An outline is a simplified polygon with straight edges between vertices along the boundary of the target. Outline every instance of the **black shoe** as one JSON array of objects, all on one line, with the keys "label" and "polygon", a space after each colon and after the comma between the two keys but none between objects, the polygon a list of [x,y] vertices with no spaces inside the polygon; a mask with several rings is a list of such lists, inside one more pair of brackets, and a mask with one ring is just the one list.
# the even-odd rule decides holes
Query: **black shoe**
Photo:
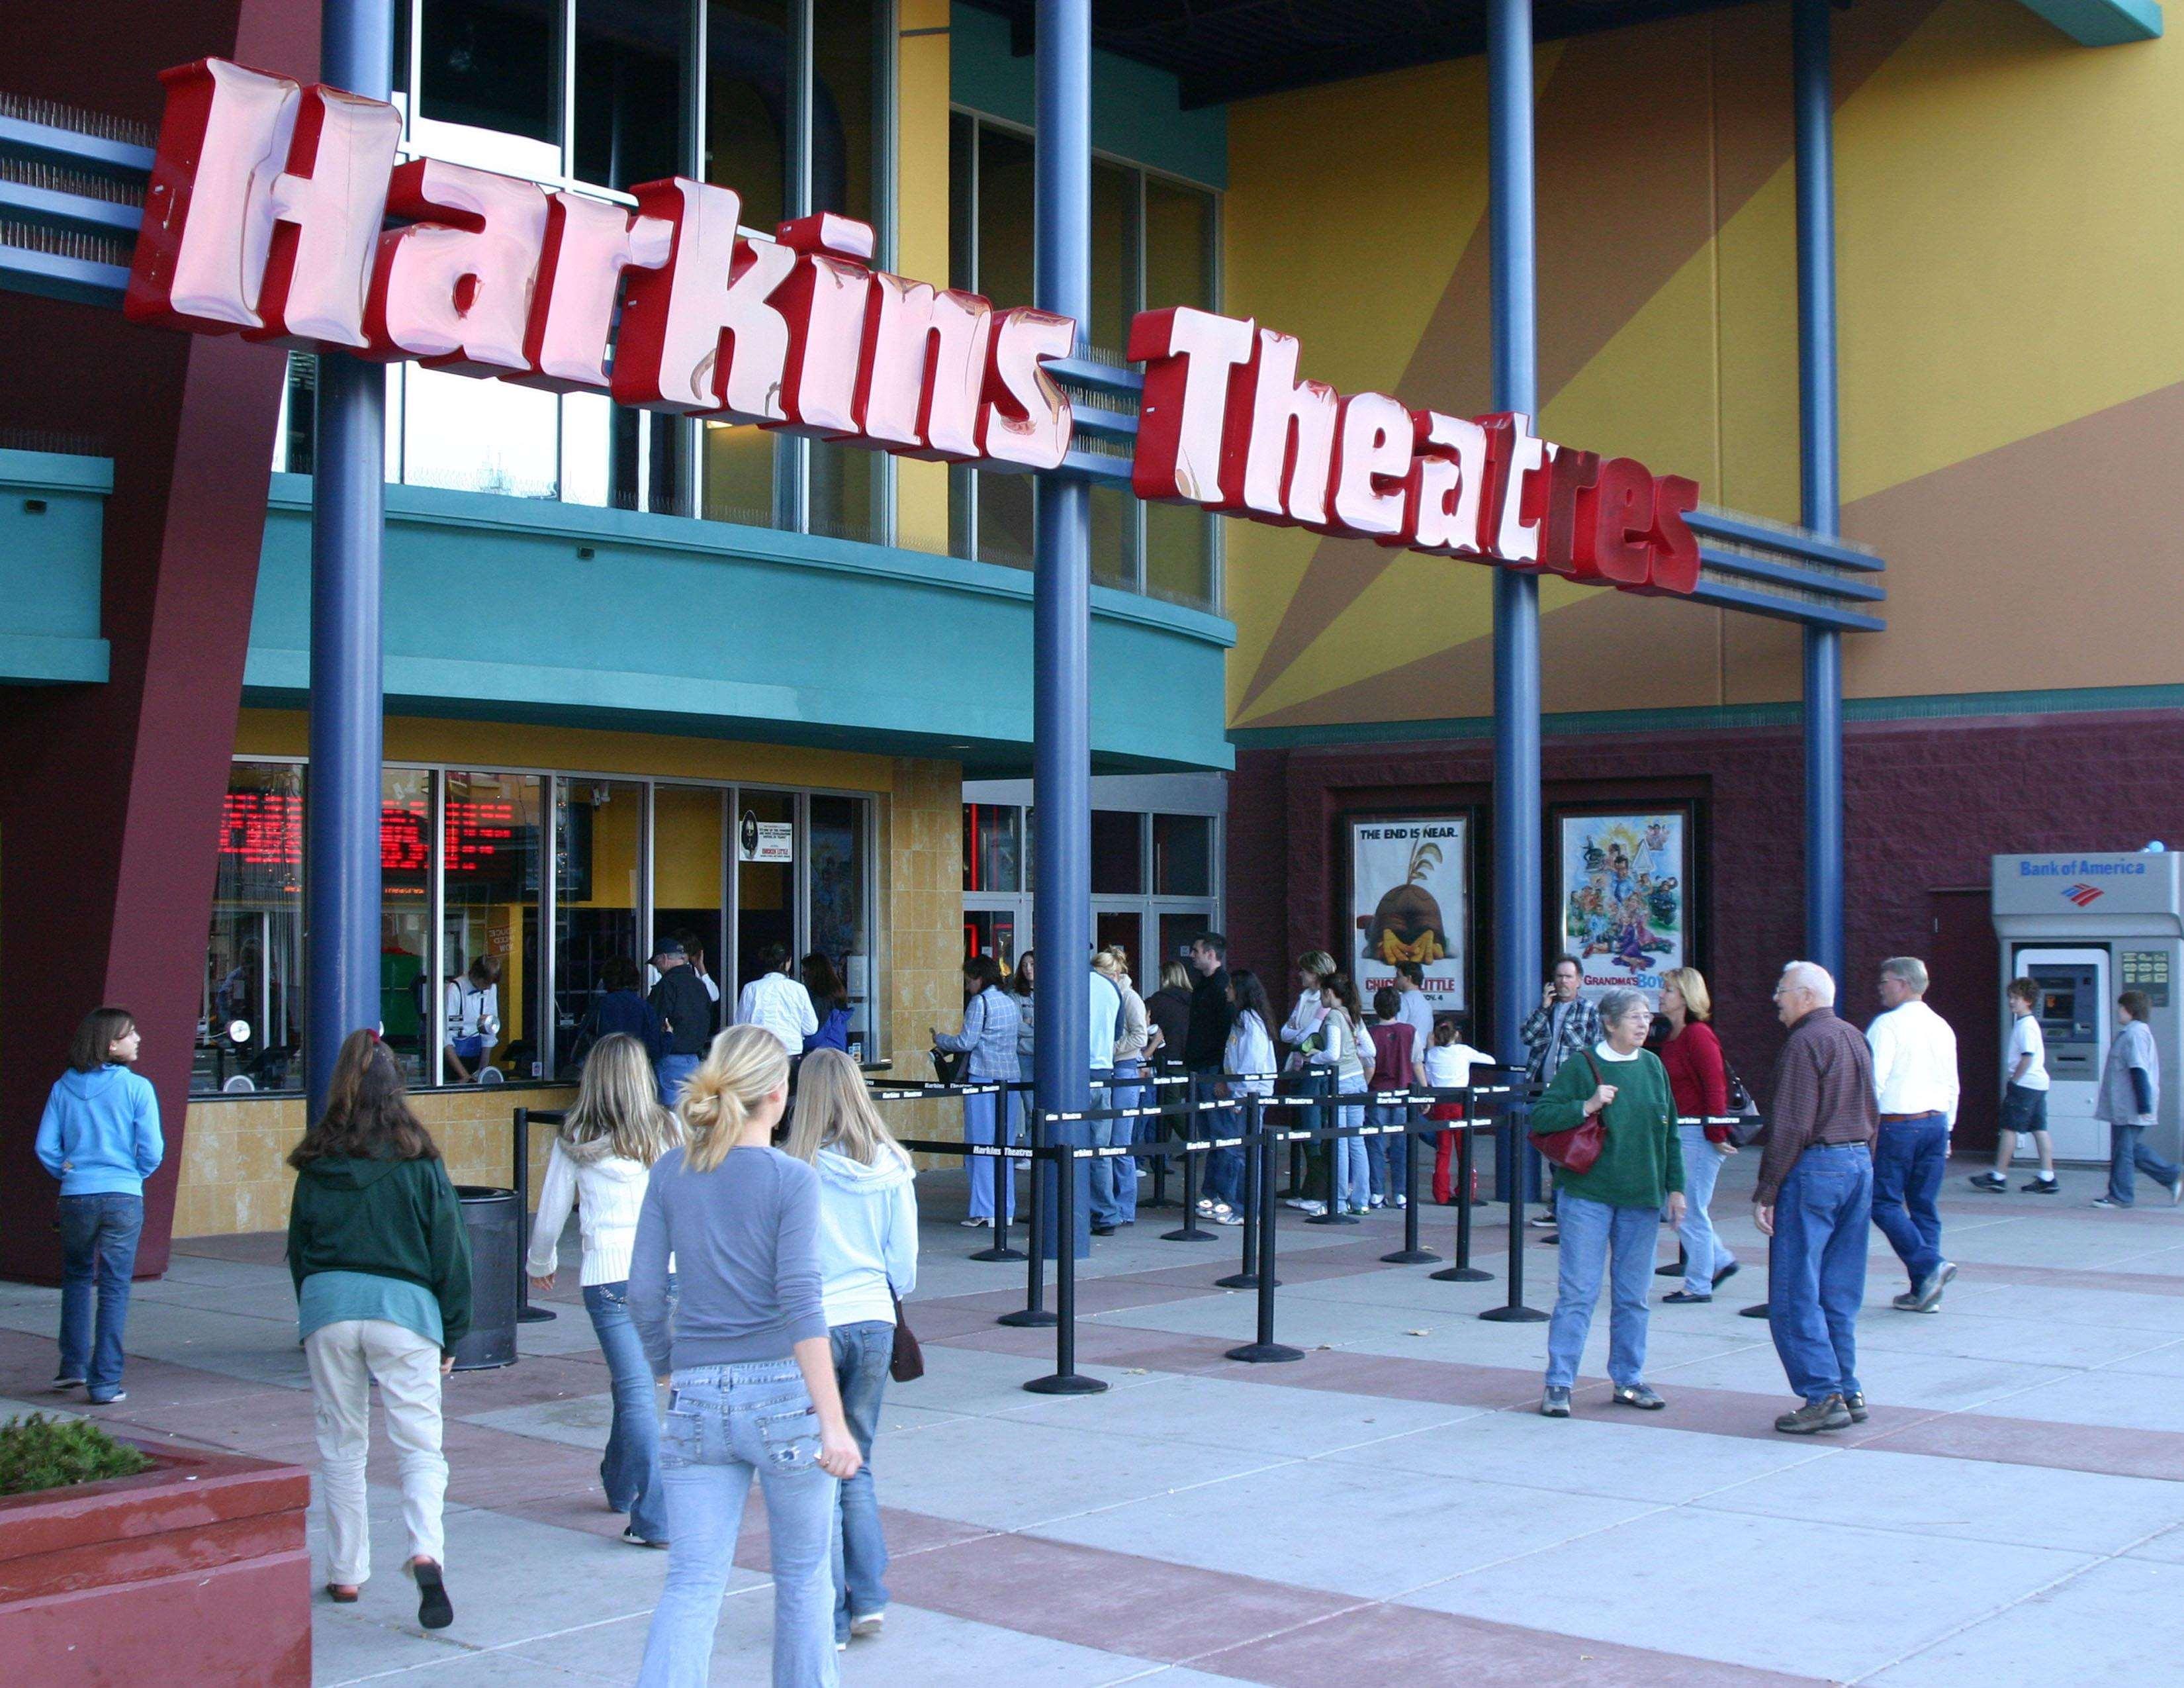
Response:
[{"label": "black shoe", "polygon": [[1715,1273],[1712,1278],[1712,1286],[1717,1289],[1730,1278],[1736,1274],[1741,1269],[1740,1263],[1733,1261]]},{"label": "black shoe", "polygon": [[1869,1418],[1869,1413],[1863,1391],[1853,1391],[1843,1397],[1844,1405],[1850,1416],[1852,1423],[1863,1423]]},{"label": "black shoe", "polygon": [[1971,1175],[1967,1181],[1975,1189],[1994,1193],[2005,1193],[2008,1187],[2006,1177],[1992,1170],[1980,1174]]},{"label": "black shoe", "polygon": [[1657,1411],[1663,1408],[1667,1403],[1650,1386],[1642,1384],[1627,1388],[1618,1386],[1613,1390],[1611,1400],[1615,1404],[1646,1411]]},{"label": "black shoe", "polygon": [[2020,1186],[2020,1192],[2053,1195],[2060,1193],[2059,1180],[2051,1176],[2044,1178],[2036,1177]]},{"label": "black shoe", "polygon": [[669,1541],[663,1540],[655,1540],[644,1537],[632,1526],[622,1531],[621,1539],[631,1545],[643,1547],[664,1550],[670,1546]]},{"label": "black shoe", "polygon": [[1528,1217],[1525,1223],[1528,1228],[1538,1229],[1550,1229],[1554,1228],[1557,1223],[1552,1211],[1549,1210]]},{"label": "black shoe", "polygon": [[1820,1402],[1807,1402],[1794,1412],[1777,1416],[1774,1429],[1781,1434],[1805,1435],[1847,1429],[1854,1422],[1841,1395],[1830,1395]]},{"label": "black shoe", "polygon": [[69,1375],[64,1373],[53,1378],[50,1387],[55,1390],[63,1390],[84,1385],[86,1379],[81,1374]]},{"label": "black shoe", "polygon": [[1110,1236],[1115,1234],[1117,1227],[1111,1224],[1095,1224],[1090,1227],[1091,1234],[1102,1237]]},{"label": "black shoe", "polygon": [[446,1591],[441,1566],[427,1561],[424,1564],[411,1563],[409,1569],[420,1591],[419,1620],[420,1626],[428,1630],[443,1629],[452,1624],[454,1614],[452,1605]]},{"label": "black shoe", "polygon": [[1713,1298],[1712,1294],[1693,1294],[1683,1290],[1679,1290],[1664,1296],[1662,1301],[1664,1305],[1709,1304]]},{"label": "black shoe", "polygon": [[92,1395],[87,1396],[88,1403],[93,1406],[110,1406],[125,1401],[128,1398],[127,1390],[118,1389],[105,1396]]}]

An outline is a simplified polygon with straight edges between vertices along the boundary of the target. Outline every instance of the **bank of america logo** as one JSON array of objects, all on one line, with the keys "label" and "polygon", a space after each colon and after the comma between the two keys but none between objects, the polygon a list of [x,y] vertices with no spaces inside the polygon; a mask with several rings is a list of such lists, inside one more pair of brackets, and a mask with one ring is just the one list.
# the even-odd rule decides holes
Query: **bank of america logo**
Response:
[{"label": "bank of america logo", "polygon": [[2063,893],[2066,899],[2081,909],[2086,908],[2104,894],[2101,889],[2080,882],[2071,886]]}]

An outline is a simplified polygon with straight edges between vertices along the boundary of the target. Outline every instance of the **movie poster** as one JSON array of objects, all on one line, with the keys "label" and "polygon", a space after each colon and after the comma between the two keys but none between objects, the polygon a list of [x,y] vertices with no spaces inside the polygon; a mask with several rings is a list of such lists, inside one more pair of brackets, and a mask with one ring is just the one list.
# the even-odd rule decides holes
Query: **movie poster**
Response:
[{"label": "movie poster", "polygon": [[1374,991],[1394,982],[1396,962],[1415,960],[1424,970],[1423,989],[1438,1010],[1466,1008],[1467,822],[1460,817],[1352,822],[1351,841],[1352,917],[1351,953],[1337,961],[1352,971],[1368,1012]]},{"label": "movie poster", "polygon": [[1562,947],[1584,962],[1584,994],[1593,998],[1611,987],[1635,987],[1658,999],[1660,973],[1685,965],[1688,933],[1685,812],[1675,811],[1635,815],[1564,815],[1560,821]]}]

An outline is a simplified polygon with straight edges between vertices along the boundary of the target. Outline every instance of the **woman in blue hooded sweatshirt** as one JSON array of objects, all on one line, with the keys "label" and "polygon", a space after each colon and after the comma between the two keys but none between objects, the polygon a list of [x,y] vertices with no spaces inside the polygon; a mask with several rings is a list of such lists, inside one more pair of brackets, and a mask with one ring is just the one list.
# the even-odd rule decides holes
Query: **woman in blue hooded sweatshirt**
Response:
[{"label": "woman in blue hooded sweatshirt", "polygon": [[49,1173],[60,1181],[58,1223],[64,1252],[58,1390],[86,1383],[91,1403],[107,1406],[127,1399],[122,1381],[124,1336],[136,1254],[143,1222],[142,1182],[162,1163],[164,1148],[153,1084],[131,1069],[138,1056],[141,1034],[127,1010],[102,1006],[84,1018],[70,1046],[70,1069],[53,1086],[37,1133],[35,1152]]}]

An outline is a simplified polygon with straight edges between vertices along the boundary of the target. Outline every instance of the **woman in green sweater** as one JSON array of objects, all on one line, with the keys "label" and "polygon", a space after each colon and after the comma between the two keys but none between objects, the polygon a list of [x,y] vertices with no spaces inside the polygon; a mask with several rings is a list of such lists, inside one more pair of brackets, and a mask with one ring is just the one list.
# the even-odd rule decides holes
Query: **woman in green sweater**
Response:
[{"label": "woman in green sweater", "polygon": [[443,1507],[448,1468],[442,1453],[441,1384],[471,1321],[471,1257],[456,1196],[436,1145],[408,1105],[399,1063],[371,1031],[357,1030],[343,1043],[331,1078],[326,1109],[288,1159],[298,1172],[287,1245],[316,1409],[316,1432],[330,1539],[329,1595],[338,1602],[354,1602],[370,1568],[365,1485],[370,1384],[378,1383],[388,1438],[397,1451],[410,1573],[420,1590],[419,1622],[426,1628],[444,1628],[454,1617],[443,1581]]},{"label": "woman in green sweater", "polygon": [[1550,1326],[1543,1416],[1568,1418],[1571,1393],[1604,1274],[1611,1276],[1611,1337],[1608,1367],[1615,1404],[1654,1411],[1666,1404],[1642,1379],[1648,1315],[1647,1300],[1661,1214],[1665,1207],[1672,1224],[1682,1222],[1684,1174],[1672,1091],[1660,1060],[1642,1047],[1652,1017],[1649,1003],[1636,989],[1605,991],[1598,1005],[1603,1041],[1565,1060],[1533,1111],[1529,1131],[1536,1136],[1570,1130],[1596,1115],[1602,1120],[1606,1137],[1598,1160],[1582,1175],[1557,1165],[1554,1173],[1559,1223],[1559,1294]]}]

